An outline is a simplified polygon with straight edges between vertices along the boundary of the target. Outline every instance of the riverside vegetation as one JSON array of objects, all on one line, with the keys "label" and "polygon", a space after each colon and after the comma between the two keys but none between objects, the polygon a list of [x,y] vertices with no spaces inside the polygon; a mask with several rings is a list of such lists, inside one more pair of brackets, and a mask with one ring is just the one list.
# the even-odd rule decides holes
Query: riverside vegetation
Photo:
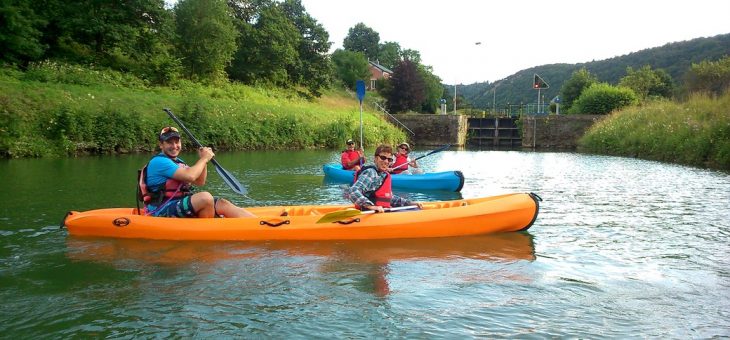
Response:
[{"label": "riverside vegetation", "polygon": [[730,170],[730,92],[725,91],[724,95],[717,97],[699,93],[691,95],[686,101],[656,100],[646,102],[641,105],[630,106],[614,112],[598,123],[591,127],[579,142],[580,150],[597,153],[632,157],[726,170]]},{"label": "riverside vegetation", "polygon": [[[257,87],[227,83],[206,86],[182,80],[170,87],[150,87],[134,76],[121,72],[49,62],[44,62],[22,72],[12,68],[0,68],[0,156],[5,158],[71,156],[83,154],[105,154],[150,151],[157,147],[156,137],[162,126],[175,125],[162,110],[165,106],[173,110],[202,143],[215,145],[219,149],[240,150],[275,149],[340,148],[346,139],[359,137],[360,129],[359,103],[355,97],[343,91],[330,90],[321,98],[310,101],[303,99],[293,90]],[[394,144],[407,138],[402,131],[380,118],[378,114],[366,111],[363,115],[365,145],[372,145],[383,142]],[[365,101],[374,99],[369,93]]]},{"label": "riverside vegetation", "polygon": [[[46,62],[22,72],[12,68],[0,68],[0,157],[9,158],[63,156],[86,154],[140,152],[155,150],[157,143],[155,137],[161,127],[173,124],[161,109],[168,106],[179,116],[204,144],[212,144],[219,148],[237,150],[270,149],[340,148],[343,140],[359,137],[359,108],[356,98],[343,91],[328,90],[319,100],[305,101],[294,91],[275,88],[253,87],[229,83],[207,86],[182,80],[170,87],[149,87],[140,79],[121,72]],[[720,96],[694,94],[684,101],[651,100],[615,111],[590,129],[579,143],[579,151],[642,158],[726,170],[730,170],[730,92]],[[403,132],[371,112],[364,113],[364,135],[366,146],[384,142],[394,144],[407,138]],[[369,93],[364,100],[373,101],[374,94]]]}]

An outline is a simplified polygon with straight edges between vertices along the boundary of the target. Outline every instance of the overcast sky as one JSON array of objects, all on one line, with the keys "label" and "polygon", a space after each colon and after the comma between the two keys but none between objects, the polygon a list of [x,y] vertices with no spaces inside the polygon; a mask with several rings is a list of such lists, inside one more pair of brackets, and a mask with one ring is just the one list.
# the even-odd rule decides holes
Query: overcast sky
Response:
[{"label": "overcast sky", "polygon": [[329,31],[332,50],[342,47],[342,43],[350,28],[361,22],[379,33],[381,43],[391,41],[399,43],[402,48],[414,49],[420,52],[423,64],[432,66],[435,74],[448,84],[467,84],[486,81],[497,81],[526,68],[552,63],[578,63],[605,59],[669,43],[730,33],[730,0],[694,0],[690,1],[666,0],[610,0],[602,1],[580,0],[449,0],[445,1],[421,0],[302,0],[305,10]]}]

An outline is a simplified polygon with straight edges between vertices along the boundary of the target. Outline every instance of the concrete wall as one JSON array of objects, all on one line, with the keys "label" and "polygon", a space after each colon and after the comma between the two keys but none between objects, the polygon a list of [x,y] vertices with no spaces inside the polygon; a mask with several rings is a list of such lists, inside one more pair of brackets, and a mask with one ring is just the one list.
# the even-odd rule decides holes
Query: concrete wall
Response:
[{"label": "concrete wall", "polygon": [[565,149],[576,149],[578,138],[581,138],[587,129],[600,120],[606,117],[606,115],[549,115],[545,116],[524,116],[521,118],[522,126],[522,147]]},{"label": "concrete wall", "polygon": [[[450,144],[456,146],[463,146],[466,142],[466,135],[468,124],[467,117],[460,115],[413,114],[397,114],[393,116],[415,134],[413,135],[406,131],[407,136],[414,145],[421,146],[438,146],[446,144]],[[401,126],[397,123],[393,122],[397,126]]]}]

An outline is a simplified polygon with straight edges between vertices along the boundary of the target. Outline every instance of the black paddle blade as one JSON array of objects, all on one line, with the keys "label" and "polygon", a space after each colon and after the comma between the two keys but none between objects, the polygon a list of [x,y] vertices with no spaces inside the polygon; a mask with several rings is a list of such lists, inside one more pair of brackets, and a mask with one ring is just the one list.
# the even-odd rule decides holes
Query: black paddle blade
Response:
[{"label": "black paddle blade", "polygon": [[213,163],[219,175],[230,188],[235,192],[242,195],[247,195],[247,189],[231,174],[226,170],[215,160]]},{"label": "black paddle blade", "polygon": [[[217,171],[220,176],[229,187],[235,192],[242,195],[247,195],[247,189],[231,174],[227,171],[214,159],[210,160],[214,165]],[[169,108],[163,108],[163,112],[164,110],[174,122],[175,121],[196,146],[201,147],[202,145],[195,137],[185,126],[174,114]]]}]

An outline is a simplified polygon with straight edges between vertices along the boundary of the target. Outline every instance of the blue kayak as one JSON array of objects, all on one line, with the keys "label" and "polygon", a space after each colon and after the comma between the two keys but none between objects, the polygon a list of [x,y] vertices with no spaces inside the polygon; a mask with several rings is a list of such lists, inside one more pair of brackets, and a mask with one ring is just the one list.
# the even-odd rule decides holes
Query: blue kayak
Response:
[{"label": "blue kayak", "polygon": [[[441,190],[458,192],[462,189],[464,182],[464,177],[461,171],[446,171],[442,172],[415,174],[400,174],[392,176],[392,187],[398,189],[421,190]],[[348,183],[353,183],[354,179],[354,171],[350,170],[344,170],[340,164],[327,164],[323,166],[323,170],[327,179],[337,182]]]}]

